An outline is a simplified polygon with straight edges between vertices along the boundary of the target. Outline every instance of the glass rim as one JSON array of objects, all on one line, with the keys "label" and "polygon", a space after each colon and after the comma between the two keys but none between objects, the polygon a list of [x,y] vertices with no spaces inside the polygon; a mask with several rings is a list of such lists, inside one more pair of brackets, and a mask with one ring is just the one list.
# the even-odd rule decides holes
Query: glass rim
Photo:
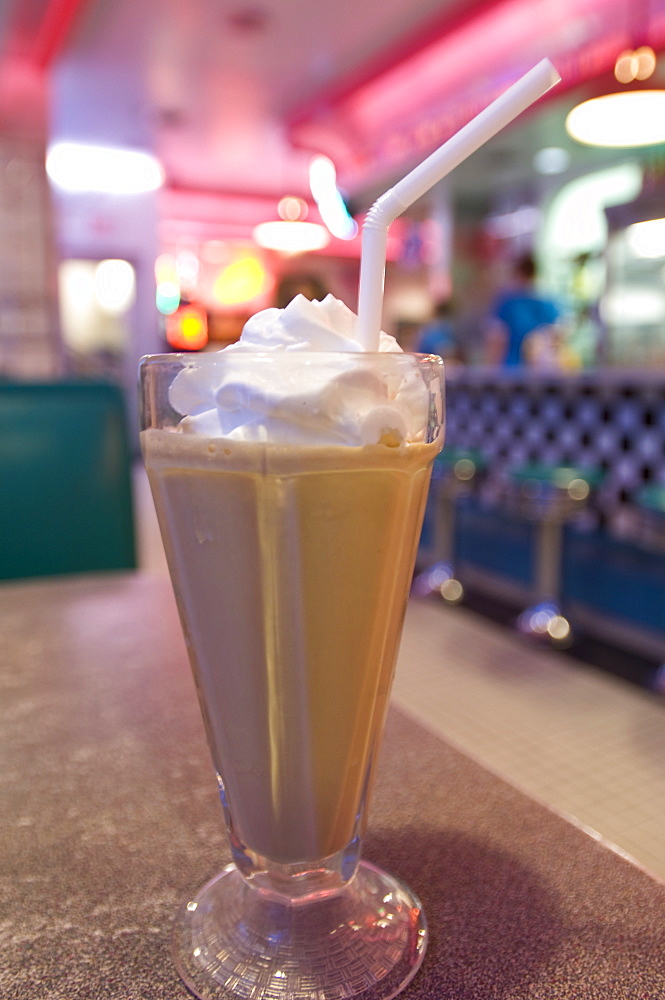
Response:
[{"label": "glass rim", "polygon": [[139,360],[140,365],[148,364],[203,361],[203,363],[210,363],[214,360],[227,359],[247,360],[251,358],[300,360],[312,362],[317,360],[334,359],[364,360],[377,359],[402,359],[411,358],[416,360],[433,362],[438,366],[445,367],[445,361],[441,356],[429,353],[402,351],[379,351],[375,352],[357,351],[320,351],[298,350],[272,350],[242,351],[225,354],[225,348],[218,351],[157,353],[143,355]]}]

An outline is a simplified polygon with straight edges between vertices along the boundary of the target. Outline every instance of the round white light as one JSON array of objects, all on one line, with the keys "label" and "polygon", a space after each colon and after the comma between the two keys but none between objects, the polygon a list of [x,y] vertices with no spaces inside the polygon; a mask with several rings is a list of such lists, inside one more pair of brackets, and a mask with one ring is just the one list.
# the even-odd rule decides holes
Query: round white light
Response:
[{"label": "round white light", "polygon": [[626,231],[627,242],[630,250],[635,257],[647,259],[656,259],[665,257],[665,219],[654,219],[630,225]]},{"label": "round white light", "polygon": [[569,622],[562,615],[553,615],[550,619],[547,626],[547,631],[552,639],[560,641],[568,639],[571,631]]},{"label": "round white light", "polygon": [[570,164],[570,155],[567,150],[560,147],[553,146],[540,149],[534,156],[533,162],[534,169],[539,173],[545,175],[554,175],[564,172]]},{"label": "round white light", "polygon": [[160,164],[151,154],[140,151],[64,142],[56,144],[49,149],[46,161],[46,169],[49,177],[56,186],[70,192],[97,192],[113,194],[137,194],[158,189],[164,183],[164,173]]},{"label": "round white light", "polygon": [[299,221],[274,221],[262,223],[255,227],[253,231],[253,239],[259,246],[288,253],[297,253],[322,249],[330,242],[330,236],[324,227],[318,224]]},{"label": "round white light", "polygon": [[566,118],[566,128],[571,137],[584,144],[612,148],[629,148],[661,143],[665,141],[665,90],[640,90],[601,96],[584,102],[573,109]]},{"label": "round white light", "polygon": [[190,285],[196,285],[198,279],[200,267],[198,256],[193,251],[187,250],[183,250],[178,253],[175,259],[175,265],[177,277],[183,284]]},{"label": "round white light", "polygon": [[304,221],[308,213],[308,206],[304,200],[295,196],[287,196],[279,200],[278,207],[278,213],[281,219],[285,221]]},{"label": "round white light", "polygon": [[100,262],[95,269],[94,284],[96,300],[101,309],[110,315],[118,315],[123,313],[130,307],[134,300],[136,286],[134,269],[128,261],[120,259],[108,259]]},{"label": "round white light", "polygon": [[601,319],[610,326],[627,327],[645,326],[661,324],[665,321],[665,295],[662,290],[648,286],[630,285],[615,285],[604,295],[600,302]]}]

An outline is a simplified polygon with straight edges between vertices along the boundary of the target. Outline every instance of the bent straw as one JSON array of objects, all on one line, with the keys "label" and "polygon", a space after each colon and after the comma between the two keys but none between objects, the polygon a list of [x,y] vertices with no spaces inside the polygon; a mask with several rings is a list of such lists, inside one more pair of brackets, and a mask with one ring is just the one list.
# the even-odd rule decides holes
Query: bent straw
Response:
[{"label": "bent straw", "polygon": [[388,227],[401,213],[445,176],[558,82],[561,78],[549,59],[543,59],[494,101],[395,185],[376,200],[368,212],[363,225],[360,268],[357,338],[367,351],[378,351],[381,324]]}]

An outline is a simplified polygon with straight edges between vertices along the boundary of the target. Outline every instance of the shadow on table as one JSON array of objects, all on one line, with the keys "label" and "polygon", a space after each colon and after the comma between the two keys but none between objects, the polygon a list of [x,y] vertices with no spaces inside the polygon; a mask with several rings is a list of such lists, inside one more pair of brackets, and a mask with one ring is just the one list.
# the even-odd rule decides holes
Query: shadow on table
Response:
[{"label": "shadow on table", "polygon": [[419,895],[428,920],[430,940],[423,968],[414,982],[414,994],[458,1000],[500,1000],[504,997],[527,996],[529,983],[540,980],[553,955],[570,933],[555,895],[538,874],[524,867],[514,856],[460,832],[418,831],[412,827],[388,833],[368,833],[363,857],[380,865],[407,883]]}]

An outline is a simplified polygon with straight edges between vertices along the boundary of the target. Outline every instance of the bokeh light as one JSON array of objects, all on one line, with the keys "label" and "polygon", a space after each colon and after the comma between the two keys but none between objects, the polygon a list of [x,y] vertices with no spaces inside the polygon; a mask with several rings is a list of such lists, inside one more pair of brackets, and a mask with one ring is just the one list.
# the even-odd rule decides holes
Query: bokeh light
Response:
[{"label": "bokeh light", "polygon": [[274,221],[259,224],[253,231],[253,238],[258,245],[265,248],[293,254],[321,249],[327,246],[330,241],[330,236],[324,227],[315,223],[296,221]]},{"label": "bokeh light", "polygon": [[57,187],[73,193],[91,191],[120,195],[144,193],[158,189],[164,183],[164,171],[157,159],[148,152],[67,142],[55,144],[49,149],[46,160],[46,167],[49,178]]},{"label": "bokeh light", "polygon": [[535,170],[539,173],[545,175],[554,175],[562,173],[566,171],[570,165],[571,159],[569,152],[564,148],[556,146],[544,147],[537,151],[533,158],[533,165]]},{"label": "bokeh light", "polygon": [[111,315],[121,315],[134,303],[136,288],[136,281],[134,268],[128,261],[120,259],[107,259],[99,262],[95,270],[94,280],[95,298],[100,308],[105,312]]},{"label": "bokeh light", "polygon": [[156,304],[158,311],[164,315],[169,315],[175,312],[178,308],[180,304],[180,288],[177,282],[168,281],[164,281],[157,284],[156,291]]},{"label": "bokeh light", "polygon": [[220,271],[213,287],[213,296],[220,304],[228,306],[247,303],[261,295],[265,294],[272,282],[262,262],[258,257],[251,255],[245,255],[236,260]]},{"label": "bokeh light", "polygon": [[655,259],[665,257],[665,219],[655,219],[636,223],[627,227],[626,236],[629,249],[635,257],[646,259]]},{"label": "bokeh light", "polygon": [[207,314],[203,308],[195,304],[188,304],[181,307],[166,319],[166,337],[170,346],[176,350],[196,351],[205,347],[208,341],[208,329]]},{"label": "bokeh light", "polygon": [[317,155],[311,159],[309,170],[309,178],[310,188],[324,223],[330,232],[336,237],[343,240],[349,240],[354,238],[358,231],[357,223],[349,214],[336,182],[336,169],[331,159],[324,155]]},{"label": "bokeh light", "polygon": [[279,201],[278,206],[278,213],[281,219],[285,221],[291,221],[306,220],[308,213],[308,207],[306,203],[303,199],[293,196],[286,196]]},{"label": "bokeh light", "polygon": [[474,462],[468,458],[461,458],[455,462],[454,468],[454,472],[457,479],[464,482],[469,481],[474,477],[476,470]]},{"label": "bokeh light", "polygon": [[566,129],[573,139],[587,145],[615,148],[626,148],[657,144],[665,141],[665,90],[636,90],[600,96],[583,102],[571,110],[566,119]]}]

